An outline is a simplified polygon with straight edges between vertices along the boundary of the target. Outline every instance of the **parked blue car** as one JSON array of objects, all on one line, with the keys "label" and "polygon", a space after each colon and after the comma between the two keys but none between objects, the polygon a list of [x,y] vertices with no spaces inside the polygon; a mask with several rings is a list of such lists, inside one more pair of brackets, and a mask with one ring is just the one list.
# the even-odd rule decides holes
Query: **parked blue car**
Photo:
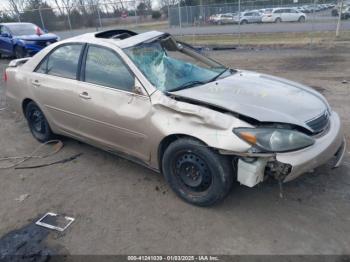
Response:
[{"label": "parked blue car", "polygon": [[59,41],[59,37],[57,35],[44,31],[36,25],[31,23],[0,23],[0,55],[13,56],[17,58],[22,58],[27,56],[31,56],[38,52],[45,47],[55,42]]}]

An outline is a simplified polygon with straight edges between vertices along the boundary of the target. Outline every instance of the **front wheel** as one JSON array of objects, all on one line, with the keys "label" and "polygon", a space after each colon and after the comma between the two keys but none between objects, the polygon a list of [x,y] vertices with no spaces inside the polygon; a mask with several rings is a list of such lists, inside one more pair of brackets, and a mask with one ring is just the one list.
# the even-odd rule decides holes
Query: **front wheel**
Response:
[{"label": "front wheel", "polygon": [[217,153],[212,149],[200,142],[189,138],[182,138],[170,144],[163,155],[162,164],[164,175],[169,185],[178,196],[189,203],[200,206],[208,206],[213,204],[224,198],[229,191],[232,185],[234,176],[231,163],[229,159]]},{"label": "front wheel", "polygon": [[305,18],[306,17],[302,16],[298,19],[298,22],[303,23],[305,22]]},{"label": "front wheel", "polygon": [[281,23],[282,22],[281,18],[276,18],[275,23]]},{"label": "front wheel", "polygon": [[52,140],[54,137],[54,135],[50,128],[50,127],[43,113],[36,103],[32,102],[29,102],[25,110],[25,116],[27,120],[29,127],[30,130],[32,134],[38,141],[43,143]]},{"label": "front wheel", "polygon": [[241,23],[242,25],[247,24],[248,24],[248,21],[246,20],[242,20]]}]

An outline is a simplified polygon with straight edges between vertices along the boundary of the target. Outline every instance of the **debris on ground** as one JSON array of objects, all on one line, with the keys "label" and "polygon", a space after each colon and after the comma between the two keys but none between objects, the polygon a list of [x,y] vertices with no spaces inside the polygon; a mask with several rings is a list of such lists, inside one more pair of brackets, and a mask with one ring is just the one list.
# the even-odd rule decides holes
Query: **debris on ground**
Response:
[{"label": "debris on ground", "polygon": [[73,222],[74,222],[75,218],[62,215],[55,214],[57,213],[47,212],[43,217],[38,220],[35,224],[49,229],[56,230],[62,232],[66,230]]},{"label": "debris on ground", "polygon": [[15,201],[21,202],[28,198],[30,195],[28,194],[23,194],[21,195],[17,198],[15,198]]}]

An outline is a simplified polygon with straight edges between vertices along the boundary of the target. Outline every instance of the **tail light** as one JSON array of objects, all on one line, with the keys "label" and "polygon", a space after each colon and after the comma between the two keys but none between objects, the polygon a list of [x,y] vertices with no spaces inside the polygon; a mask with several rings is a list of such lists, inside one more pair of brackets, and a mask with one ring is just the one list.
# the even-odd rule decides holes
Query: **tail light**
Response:
[{"label": "tail light", "polygon": [[39,36],[43,34],[43,31],[39,28],[41,27],[36,27],[36,34]]},{"label": "tail light", "polygon": [[7,73],[5,69],[3,75],[3,80],[5,83],[8,79]]}]

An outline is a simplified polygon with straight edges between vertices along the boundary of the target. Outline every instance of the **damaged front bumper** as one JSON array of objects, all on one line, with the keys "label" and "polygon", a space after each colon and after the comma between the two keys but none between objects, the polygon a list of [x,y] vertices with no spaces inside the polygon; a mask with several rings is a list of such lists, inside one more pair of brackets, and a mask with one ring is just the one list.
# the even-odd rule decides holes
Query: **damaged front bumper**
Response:
[{"label": "damaged front bumper", "polygon": [[291,172],[284,178],[283,182],[287,182],[292,180],[296,178],[302,174],[319,166],[326,163],[333,158],[335,158],[334,168],[335,167],[339,166],[346,151],[346,142],[343,135],[342,126],[340,119],[337,113],[333,112],[330,118],[330,126],[328,132],[324,135],[318,138],[316,138],[316,142],[311,146],[304,149],[292,152],[284,153],[280,153],[276,154],[276,160],[283,163],[292,165]]},{"label": "damaged front bumper", "polygon": [[[333,167],[339,166],[346,151],[346,141],[345,141],[339,116],[335,111],[330,117],[330,124],[327,133],[319,137],[315,138],[315,142],[313,145],[301,150],[291,152],[267,154],[261,153],[230,153],[234,155],[238,156],[237,173],[237,179],[240,183],[250,187],[252,187],[261,182],[269,176],[272,176],[280,181],[286,182],[290,181],[307,172],[333,159]],[[219,151],[223,154],[230,154],[226,151]]]}]

